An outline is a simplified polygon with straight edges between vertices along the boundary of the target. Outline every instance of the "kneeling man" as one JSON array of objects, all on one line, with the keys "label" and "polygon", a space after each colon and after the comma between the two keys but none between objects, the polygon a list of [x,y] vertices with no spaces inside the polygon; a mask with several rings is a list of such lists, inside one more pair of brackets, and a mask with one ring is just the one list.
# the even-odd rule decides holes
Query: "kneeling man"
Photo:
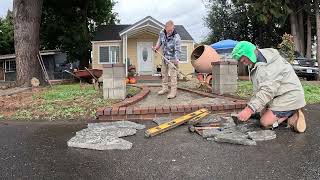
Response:
[{"label": "kneeling man", "polygon": [[239,120],[243,121],[247,121],[253,113],[260,112],[261,117],[260,124],[265,127],[276,127],[281,123],[287,120],[288,124],[297,132],[301,133],[306,130],[306,124],[304,115],[301,110],[305,105],[304,91],[300,81],[293,69],[291,64],[282,57],[276,49],[269,48],[263,49],[257,49],[256,46],[249,42],[245,41],[240,41],[235,47],[232,52],[233,58],[246,65],[252,65],[253,69],[251,71],[251,80],[253,84],[253,96],[246,106],[238,115]]}]

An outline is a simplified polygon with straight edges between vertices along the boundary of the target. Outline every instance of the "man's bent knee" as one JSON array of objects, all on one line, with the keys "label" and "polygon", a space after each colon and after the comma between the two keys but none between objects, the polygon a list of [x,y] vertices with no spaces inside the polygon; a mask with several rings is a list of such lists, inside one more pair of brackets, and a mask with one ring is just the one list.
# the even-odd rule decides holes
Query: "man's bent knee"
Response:
[{"label": "man's bent knee", "polygon": [[264,127],[272,126],[276,121],[277,123],[278,118],[275,116],[271,110],[266,110],[266,111],[263,115],[260,120],[260,125]]}]

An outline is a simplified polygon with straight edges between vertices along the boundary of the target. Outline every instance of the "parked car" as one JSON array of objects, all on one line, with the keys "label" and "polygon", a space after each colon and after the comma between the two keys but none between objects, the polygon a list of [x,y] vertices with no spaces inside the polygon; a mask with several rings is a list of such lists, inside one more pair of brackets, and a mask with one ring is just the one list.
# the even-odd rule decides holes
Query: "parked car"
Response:
[{"label": "parked car", "polygon": [[309,59],[300,57],[296,58],[295,58],[292,64],[293,66],[293,68],[298,76],[299,77],[305,78],[308,80],[316,80],[317,77],[319,73],[318,64],[318,62],[317,61],[313,59]]}]

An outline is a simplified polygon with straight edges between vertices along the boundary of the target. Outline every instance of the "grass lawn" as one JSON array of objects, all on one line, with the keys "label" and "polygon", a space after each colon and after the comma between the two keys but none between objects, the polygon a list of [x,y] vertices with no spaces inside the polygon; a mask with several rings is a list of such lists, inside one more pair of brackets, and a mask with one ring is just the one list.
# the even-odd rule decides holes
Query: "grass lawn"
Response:
[{"label": "grass lawn", "polygon": [[[106,107],[111,106],[116,101],[107,100],[103,99],[102,90],[98,91],[94,90],[93,86],[88,84],[81,87],[79,84],[70,84],[68,85],[56,85],[51,88],[47,87],[42,89],[37,92],[31,92],[18,94],[12,97],[7,97],[8,99],[6,101],[11,103],[12,105],[0,110],[0,118],[17,119],[37,120],[38,119],[44,120],[67,119],[89,119],[95,118],[96,109],[100,107]],[[127,92],[132,95],[136,94],[140,89],[133,87],[128,87]]]},{"label": "grass lawn", "polygon": [[[314,82],[302,81],[303,89],[304,87],[305,97],[307,104],[320,103],[320,82]],[[252,94],[252,85],[250,81],[239,81],[238,84],[238,88],[237,95],[243,98],[250,98]]]}]

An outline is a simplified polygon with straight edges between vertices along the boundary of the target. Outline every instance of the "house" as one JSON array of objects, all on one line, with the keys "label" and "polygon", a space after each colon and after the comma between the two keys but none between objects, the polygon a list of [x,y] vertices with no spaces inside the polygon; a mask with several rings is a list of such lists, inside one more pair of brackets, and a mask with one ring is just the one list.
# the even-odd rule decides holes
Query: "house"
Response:
[{"label": "house", "polygon": [[[58,50],[47,50],[39,52],[41,55],[45,66],[49,76],[49,79],[63,79],[70,78],[70,75],[66,73],[62,70],[66,69],[66,68],[67,62],[66,64],[67,58],[66,53],[64,53]],[[0,55],[0,82],[16,81],[16,65],[15,54],[9,54],[5,55]]]},{"label": "house", "polygon": [[[92,43],[92,68],[97,69],[102,69],[102,64],[119,63],[129,63],[136,66],[137,72],[140,75],[153,75],[158,72],[156,66],[161,64],[161,55],[154,53],[151,47],[155,45],[158,39],[159,33],[165,26],[164,24],[155,19],[150,16],[148,16],[131,25],[103,25],[98,27]],[[184,74],[193,73],[194,69],[190,61],[191,54],[194,48],[194,40],[184,27],[183,25],[174,25],[177,32],[181,37],[181,56],[179,68]]]}]

